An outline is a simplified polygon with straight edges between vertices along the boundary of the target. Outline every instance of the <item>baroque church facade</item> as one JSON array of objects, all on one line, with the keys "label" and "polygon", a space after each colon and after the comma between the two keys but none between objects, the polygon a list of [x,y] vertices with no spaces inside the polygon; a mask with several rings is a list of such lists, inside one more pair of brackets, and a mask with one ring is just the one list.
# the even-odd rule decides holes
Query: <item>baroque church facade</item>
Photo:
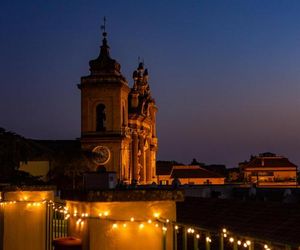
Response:
[{"label": "baroque church facade", "polygon": [[90,68],[90,75],[81,77],[81,81],[78,87],[81,92],[81,147],[84,152],[91,156],[93,172],[105,168],[106,171],[113,171],[117,173],[117,178],[124,183],[150,184],[156,180],[156,156],[158,145],[156,130],[156,117],[157,107],[153,98],[152,98],[148,81],[148,71],[144,67],[143,63],[139,63],[138,67],[133,73],[133,85],[131,88],[121,72],[121,67],[119,63],[110,57],[109,48],[107,41],[107,33],[104,32],[99,56],[95,59],[89,62]]}]

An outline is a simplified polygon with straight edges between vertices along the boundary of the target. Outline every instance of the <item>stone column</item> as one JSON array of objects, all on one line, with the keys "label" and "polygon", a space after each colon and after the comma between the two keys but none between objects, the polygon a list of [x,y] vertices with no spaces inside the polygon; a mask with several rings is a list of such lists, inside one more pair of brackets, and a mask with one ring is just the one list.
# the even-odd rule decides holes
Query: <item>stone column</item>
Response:
[{"label": "stone column", "polygon": [[139,178],[139,174],[138,157],[138,136],[136,132],[134,132],[132,136],[133,136],[132,149],[132,179],[136,180],[136,182]]},{"label": "stone column", "polygon": [[152,180],[152,170],[151,157],[150,144],[150,140],[148,137],[147,141],[149,146],[146,152],[146,182],[149,184],[151,184]]},{"label": "stone column", "polygon": [[140,184],[145,184],[146,181],[145,166],[146,168],[145,163],[145,153],[144,148],[145,144],[145,140],[143,136],[139,136],[139,148],[141,153],[140,160],[141,167],[140,172]]},{"label": "stone column", "polygon": [[156,137],[157,136],[156,133],[156,112],[155,110],[152,114],[152,137]]}]

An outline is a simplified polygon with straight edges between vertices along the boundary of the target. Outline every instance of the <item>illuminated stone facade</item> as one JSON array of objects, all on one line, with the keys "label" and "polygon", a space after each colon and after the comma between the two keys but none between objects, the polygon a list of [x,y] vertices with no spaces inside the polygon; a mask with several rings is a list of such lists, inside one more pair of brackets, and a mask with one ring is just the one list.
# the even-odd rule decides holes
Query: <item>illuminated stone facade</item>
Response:
[{"label": "illuminated stone facade", "polygon": [[81,145],[83,150],[89,154],[94,166],[92,170],[96,170],[100,167],[104,167],[108,171],[115,171],[119,180],[128,183],[149,184],[156,180],[156,175],[155,170],[156,162],[157,142],[155,120],[157,108],[154,100],[151,96],[148,80],[148,71],[144,68],[142,63],[139,64],[138,68],[133,74],[134,83],[132,88],[129,87],[127,82],[120,70],[120,64],[115,60],[110,57],[106,36],[107,35],[104,31],[100,54],[98,58],[90,61],[90,75],[81,78],[81,82],[78,86],[81,91]]}]

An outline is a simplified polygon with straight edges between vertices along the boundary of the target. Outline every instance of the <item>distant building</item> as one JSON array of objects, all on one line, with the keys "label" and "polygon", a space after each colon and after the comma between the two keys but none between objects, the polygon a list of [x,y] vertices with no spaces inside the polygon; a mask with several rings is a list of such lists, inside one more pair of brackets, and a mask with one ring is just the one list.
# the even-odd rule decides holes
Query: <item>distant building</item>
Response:
[{"label": "distant building", "polygon": [[157,165],[157,180],[159,184],[166,185],[170,185],[175,179],[179,180],[181,184],[201,185],[212,184],[224,184],[225,177],[216,172],[210,171],[206,169],[199,166],[195,166],[191,165],[190,166],[180,165],[171,165],[165,164],[167,165]]},{"label": "distant building", "polygon": [[50,170],[50,161],[47,159],[43,160],[42,158],[41,160],[37,160],[23,161],[20,162],[19,168],[18,170],[26,172],[36,177],[40,177],[41,180],[46,181],[48,180],[47,176]]},{"label": "distant building", "polygon": [[227,171],[227,175],[226,173],[227,178],[226,181],[230,183],[237,182],[241,181],[241,177],[240,170],[239,168],[229,168]]},{"label": "distant building", "polygon": [[296,185],[297,175],[297,166],[289,161],[286,157],[281,156],[271,153],[263,153],[256,156],[252,156],[249,162],[240,163],[240,169],[243,176],[244,180],[249,183],[255,183],[259,185],[269,186],[272,185]]}]

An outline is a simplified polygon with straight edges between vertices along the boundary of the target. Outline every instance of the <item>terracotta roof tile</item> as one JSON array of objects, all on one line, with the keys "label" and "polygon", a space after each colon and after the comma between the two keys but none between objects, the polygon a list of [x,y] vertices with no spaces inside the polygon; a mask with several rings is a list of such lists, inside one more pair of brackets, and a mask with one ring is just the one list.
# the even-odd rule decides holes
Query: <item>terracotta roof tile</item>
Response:
[{"label": "terracotta roof tile", "polygon": [[261,167],[293,167],[297,168],[297,166],[289,161],[287,158],[283,157],[255,157],[255,158],[245,165],[244,168]]}]

